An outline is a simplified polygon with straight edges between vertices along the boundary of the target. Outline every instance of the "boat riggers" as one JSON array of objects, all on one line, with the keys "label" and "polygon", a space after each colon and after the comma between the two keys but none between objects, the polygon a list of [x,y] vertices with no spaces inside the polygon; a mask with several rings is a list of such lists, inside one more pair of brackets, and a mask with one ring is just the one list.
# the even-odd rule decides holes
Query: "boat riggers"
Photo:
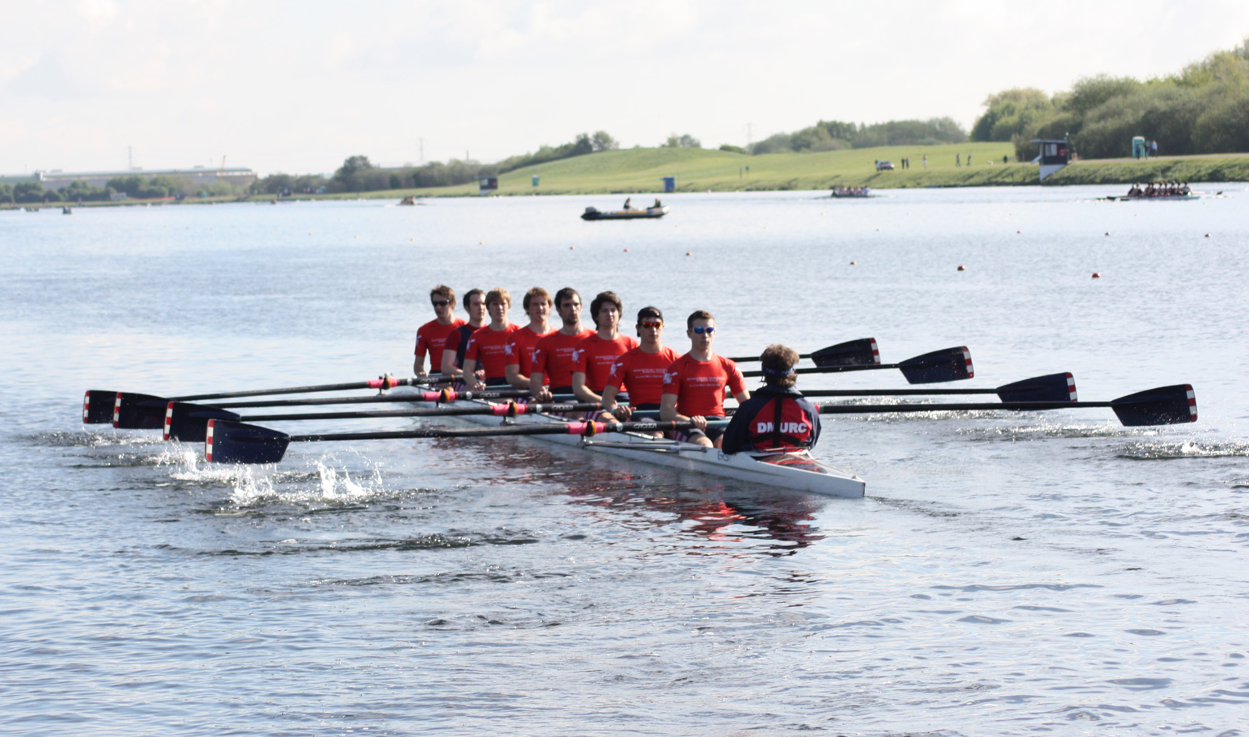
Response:
[{"label": "boat riggers", "polygon": [[211,419],[208,424],[205,442],[205,457],[208,462],[258,464],[280,462],[291,442],[427,438],[522,436],[541,435],[574,435],[589,437],[605,433],[638,432],[671,432],[693,428],[693,422],[572,422],[556,424],[514,425],[477,428],[422,428],[393,431],[297,435],[290,435],[262,427],[225,419]]},{"label": "boat riggers", "polygon": [[[804,374],[887,369],[900,369],[909,383],[915,384],[937,383],[968,379],[975,375],[969,350],[964,346],[939,350],[911,358],[899,363],[885,364],[877,362],[871,364],[829,365],[797,369],[795,373]],[[761,371],[743,372],[744,377],[755,377],[763,375]]]},{"label": "boat riggers", "polygon": [[[809,354],[800,354],[800,359],[810,359],[818,367],[847,366],[875,366],[880,365],[879,349],[874,338],[862,338],[826,347]],[[757,362],[761,358],[757,356],[730,358],[735,362]]]},{"label": "boat riggers", "polygon": [[292,387],[169,397],[163,397],[145,394],[96,390],[89,390],[85,393],[83,409],[83,420],[85,424],[101,424],[111,422],[116,428],[131,429],[158,429],[162,426],[166,406],[169,401],[189,401],[284,394],[294,394],[373,389],[383,391],[400,386],[415,386],[437,381],[442,378],[399,379],[387,374],[376,379],[360,382]]},{"label": "boat riggers", "polygon": [[1146,426],[1195,422],[1197,418],[1196,399],[1191,385],[1184,384],[1157,388],[1136,393],[1106,402],[1087,402],[1077,401],[1053,402],[950,403],[865,405],[820,405],[820,414],[914,413],[919,412],[989,410],[1030,411],[1064,409],[1111,408],[1124,426]]},{"label": "boat riggers", "polygon": [[811,397],[853,396],[910,396],[996,394],[1002,402],[1074,402],[1078,399],[1072,373],[1057,373],[1019,381],[994,388],[884,389],[812,390],[803,392],[804,396]]},{"label": "boat riggers", "polygon": [[[518,403],[514,401],[498,404],[390,410],[353,411],[243,416],[218,408],[172,401],[167,406],[164,427],[164,439],[197,442],[205,440],[209,420],[219,419],[243,422],[386,418],[401,417],[427,417],[469,415],[493,415],[503,417],[516,417],[524,414],[578,412],[601,409],[601,403],[574,402],[570,403]],[[439,401],[428,397],[425,401]],[[414,401],[410,395],[406,401]],[[432,392],[426,394],[439,396]]]}]

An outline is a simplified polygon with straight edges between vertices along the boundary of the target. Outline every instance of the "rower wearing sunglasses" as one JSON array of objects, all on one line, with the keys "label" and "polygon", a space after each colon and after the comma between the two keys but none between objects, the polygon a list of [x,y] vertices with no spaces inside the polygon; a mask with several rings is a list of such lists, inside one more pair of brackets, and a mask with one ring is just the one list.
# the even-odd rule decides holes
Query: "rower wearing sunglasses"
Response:
[{"label": "rower wearing sunglasses", "polygon": [[715,329],[715,318],[707,311],[697,310],[687,318],[687,334],[691,341],[691,350],[676,360],[664,374],[660,418],[665,421],[693,422],[694,426],[688,433],[675,433],[676,439],[711,447],[720,447],[723,433],[722,427],[708,427],[707,419],[723,419],[725,415],[723,404],[726,394],[730,391],[740,404],[751,398],[740,371],[732,360],[715,354],[712,349]]},{"label": "rower wearing sunglasses", "polygon": [[[621,356],[613,363],[602,396],[603,408],[607,421],[628,421],[635,411],[648,411],[656,412],[660,409],[664,372],[678,358],[673,350],[662,345],[663,315],[657,307],[648,306],[638,312],[636,328],[641,344]],[[629,405],[617,405],[616,400],[621,388],[628,386]]]},{"label": "rower wearing sunglasses", "polygon": [[615,293],[607,291],[598,294],[591,304],[591,315],[597,328],[596,333],[581,341],[573,351],[573,392],[581,402],[600,402],[608,379],[611,367],[617,358],[638,345],[636,339],[619,335],[619,324],[623,303]]},{"label": "rower wearing sunglasses", "polygon": [[778,451],[785,452],[812,448],[817,443],[820,430],[819,410],[793,388],[797,378],[794,368],[799,359],[799,353],[786,346],[774,343],[765,349],[760,357],[765,385],[746,401],[740,404],[722,438],[722,448],[725,453]]},{"label": "rower wearing sunglasses", "polygon": [[427,353],[430,358],[431,370],[437,370],[441,364],[442,348],[448,335],[464,324],[464,320],[454,317],[455,291],[446,285],[438,285],[431,290],[430,297],[436,317],[431,321],[422,325],[417,331],[414,355],[414,376],[426,376],[425,360]]}]

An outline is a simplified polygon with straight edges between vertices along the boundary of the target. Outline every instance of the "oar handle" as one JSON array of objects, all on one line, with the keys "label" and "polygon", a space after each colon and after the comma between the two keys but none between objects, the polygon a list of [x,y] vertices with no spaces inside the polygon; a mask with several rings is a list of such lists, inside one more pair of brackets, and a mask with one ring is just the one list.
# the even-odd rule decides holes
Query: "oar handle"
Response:
[{"label": "oar handle", "polygon": [[416,428],[407,430],[372,432],[295,435],[288,438],[290,442],[305,441],[342,441],[374,439],[480,437],[542,435],[572,435],[590,437],[603,433],[626,432],[671,432],[691,429],[695,423],[685,422],[644,421],[640,422],[570,422],[561,424],[515,425],[481,428]]},{"label": "oar handle", "polygon": [[818,405],[820,414],[914,413],[919,412],[995,410],[1020,411],[1064,409],[1101,408],[1112,407],[1111,402],[1069,402],[1011,402],[949,403],[891,404],[876,405],[866,404],[844,404]]}]

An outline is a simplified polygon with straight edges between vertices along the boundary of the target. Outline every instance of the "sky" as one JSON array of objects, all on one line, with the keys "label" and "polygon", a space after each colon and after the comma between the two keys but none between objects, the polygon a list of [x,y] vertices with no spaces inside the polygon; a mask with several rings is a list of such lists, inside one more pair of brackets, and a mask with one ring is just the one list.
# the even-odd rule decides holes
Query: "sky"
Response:
[{"label": "sky", "polygon": [[573,140],[578,133],[606,130],[624,147],[659,145],[672,133],[693,135],[707,148],[754,141],[830,119],[869,123],[951,116],[969,130],[988,95],[1017,86],[1061,92],[1083,77],[1105,74],[1143,78],[1171,74],[1213,52],[1237,47],[1249,34],[1249,3],[1244,0],[1016,1],[962,0],[773,1],[681,0],[494,2],[215,0],[4,0],[0,26],[0,175],[57,169],[69,171],[245,166],[262,173],[330,173],[354,154],[388,166],[466,158],[487,163]]}]

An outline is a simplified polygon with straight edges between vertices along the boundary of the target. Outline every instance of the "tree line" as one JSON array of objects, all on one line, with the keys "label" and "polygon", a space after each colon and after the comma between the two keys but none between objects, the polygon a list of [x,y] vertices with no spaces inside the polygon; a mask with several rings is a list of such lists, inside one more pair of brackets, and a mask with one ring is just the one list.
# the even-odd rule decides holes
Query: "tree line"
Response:
[{"label": "tree line", "polygon": [[[952,118],[943,117],[924,120],[912,120],[890,121],[868,125],[839,121],[820,121],[816,125],[791,133],[778,133],[750,145],[744,152],[754,155],[785,152],[813,152],[859,148],[906,145],[910,146],[961,143],[967,140],[968,133]],[[726,146],[720,149],[742,151],[739,147]]]},{"label": "tree line", "polygon": [[92,201],[109,201],[119,193],[135,199],[159,199],[179,195],[203,194],[216,195],[235,193],[235,188],[227,182],[218,182],[206,187],[185,179],[160,175],[148,178],[137,175],[110,178],[102,188],[79,179],[60,189],[45,189],[42,182],[36,181],[13,184],[0,183],[0,202],[23,204]]},{"label": "tree line", "polygon": [[1036,145],[1030,139],[1070,139],[1073,151],[1086,158],[1129,157],[1134,135],[1157,141],[1159,152],[1172,155],[1240,152],[1249,151],[1249,38],[1239,46],[1229,51],[1218,51],[1170,76],[1141,81],[1134,78],[1101,75],[1079,79],[1070,90],[1050,96],[1036,88],[1014,88],[991,95],[985,101],[986,110],[974,124],[970,138],[977,141],[1011,141],[1021,161],[1036,157]]}]

